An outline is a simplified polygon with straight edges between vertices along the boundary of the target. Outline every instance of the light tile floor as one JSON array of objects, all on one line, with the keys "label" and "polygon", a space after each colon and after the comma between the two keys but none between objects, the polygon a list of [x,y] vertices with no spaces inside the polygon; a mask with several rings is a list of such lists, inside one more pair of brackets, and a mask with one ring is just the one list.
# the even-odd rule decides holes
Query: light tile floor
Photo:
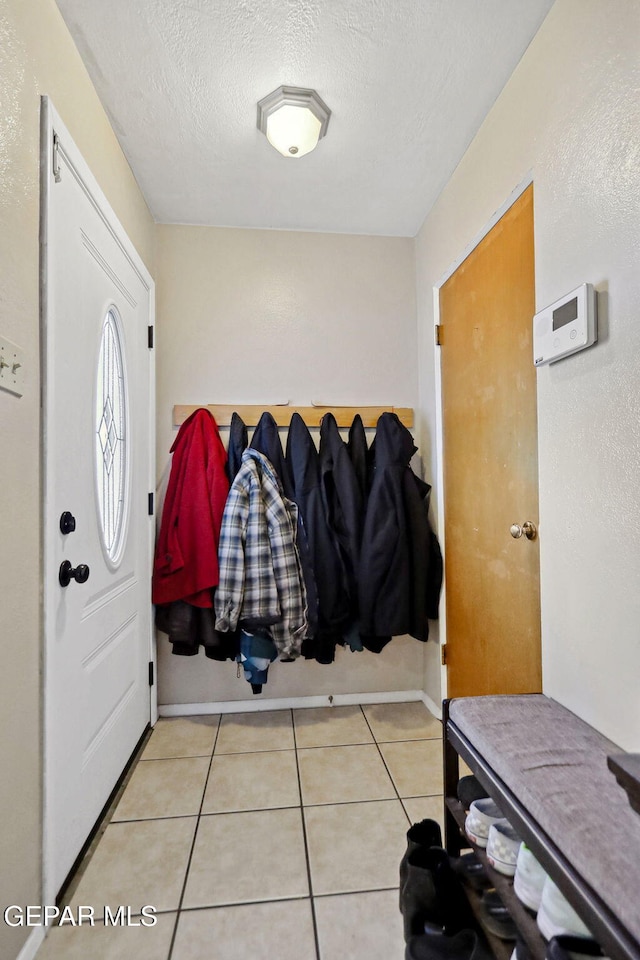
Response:
[{"label": "light tile floor", "polygon": [[160,911],[156,927],[66,927],[52,929],[36,960],[45,960],[227,960],[403,960],[402,920],[398,910],[398,869],[409,824],[428,816],[443,822],[441,725],[420,702],[264,712],[159,720],[127,781],[108,824],[85,860],[66,900],[73,906],[92,905],[100,917],[105,906],[128,905],[135,916],[145,904]]}]

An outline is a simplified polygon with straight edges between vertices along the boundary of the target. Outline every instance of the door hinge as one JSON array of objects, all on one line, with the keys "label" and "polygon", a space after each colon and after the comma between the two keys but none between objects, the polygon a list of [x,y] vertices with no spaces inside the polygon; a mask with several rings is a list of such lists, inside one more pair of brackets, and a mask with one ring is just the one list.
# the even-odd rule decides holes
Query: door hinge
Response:
[{"label": "door hinge", "polygon": [[448,665],[447,664],[447,645],[442,643],[441,648],[441,664],[444,666]]},{"label": "door hinge", "polygon": [[436,323],[435,328],[435,342],[436,346],[442,346],[442,338],[441,325]]},{"label": "door hinge", "polygon": [[154,665],[153,661],[149,661],[148,666],[149,685],[151,688],[154,684]]},{"label": "door hinge", "polygon": [[148,495],[148,515],[153,517],[154,511],[154,493],[150,492]]},{"label": "door hinge", "polygon": [[59,162],[59,136],[54,132],[53,137],[52,170],[55,184],[61,182],[61,176]]},{"label": "door hinge", "polygon": [[154,328],[151,324],[148,327],[148,345],[149,349],[153,349],[154,345]]}]

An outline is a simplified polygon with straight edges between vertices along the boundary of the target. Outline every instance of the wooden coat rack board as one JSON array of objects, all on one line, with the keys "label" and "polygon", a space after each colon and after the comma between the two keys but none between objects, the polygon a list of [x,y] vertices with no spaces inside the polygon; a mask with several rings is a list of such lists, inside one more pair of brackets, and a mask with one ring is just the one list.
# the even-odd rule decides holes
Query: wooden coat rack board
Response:
[{"label": "wooden coat rack board", "polygon": [[360,407],[334,406],[258,405],[231,405],[209,404],[207,405],[175,405],[173,409],[173,425],[179,427],[196,410],[203,406],[211,412],[220,428],[230,425],[233,412],[237,413],[248,427],[255,427],[264,411],[271,413],[279,427],[288,427],[293,413],[298,412],[308,427],[319,427],[323,416],[328,413],[333,413],[339,428],[349,428],[356,414],[360,414],[365,428],[374,428],[383,412],[394,412],[407,428],[413,428],[414,417],[412,408],[387,406],[368,406]]}]

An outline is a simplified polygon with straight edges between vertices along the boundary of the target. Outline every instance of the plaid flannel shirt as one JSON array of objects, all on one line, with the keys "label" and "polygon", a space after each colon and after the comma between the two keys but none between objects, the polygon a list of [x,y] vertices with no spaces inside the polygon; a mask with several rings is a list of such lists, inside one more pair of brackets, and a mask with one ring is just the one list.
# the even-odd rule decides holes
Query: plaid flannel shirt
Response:
[{"label": "plaid flannel shirt", "polygon": [[220,577],[215,597],[216,629],[225,632],[235,630],[241,621],[258,622],[268,627],[281,658],[298,657],[307,628],[307,599],[296,541],[297,529],[297,505],[283,496],[279,480],[270,462],[260,453],[248,447],[243,453],[241,467],[232,485],[223,514],[218,553]]}]

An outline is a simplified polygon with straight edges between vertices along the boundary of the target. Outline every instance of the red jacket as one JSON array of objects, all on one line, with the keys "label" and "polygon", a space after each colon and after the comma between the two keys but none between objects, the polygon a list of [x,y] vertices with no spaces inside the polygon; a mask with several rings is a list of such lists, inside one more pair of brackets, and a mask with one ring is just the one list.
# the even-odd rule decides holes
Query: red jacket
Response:
[{"label": "red jacket", "polygon": [[155,555],[152,588],[153,604],[167,604],[179,599],[201,607],[212,607],[211,590],[219,581],[218,558],[217,553],[222,516],[229,488],[226,470],[227,456],[213,416],[206,409],[197,409],[182,425],[171,449],[173,457]]}]

